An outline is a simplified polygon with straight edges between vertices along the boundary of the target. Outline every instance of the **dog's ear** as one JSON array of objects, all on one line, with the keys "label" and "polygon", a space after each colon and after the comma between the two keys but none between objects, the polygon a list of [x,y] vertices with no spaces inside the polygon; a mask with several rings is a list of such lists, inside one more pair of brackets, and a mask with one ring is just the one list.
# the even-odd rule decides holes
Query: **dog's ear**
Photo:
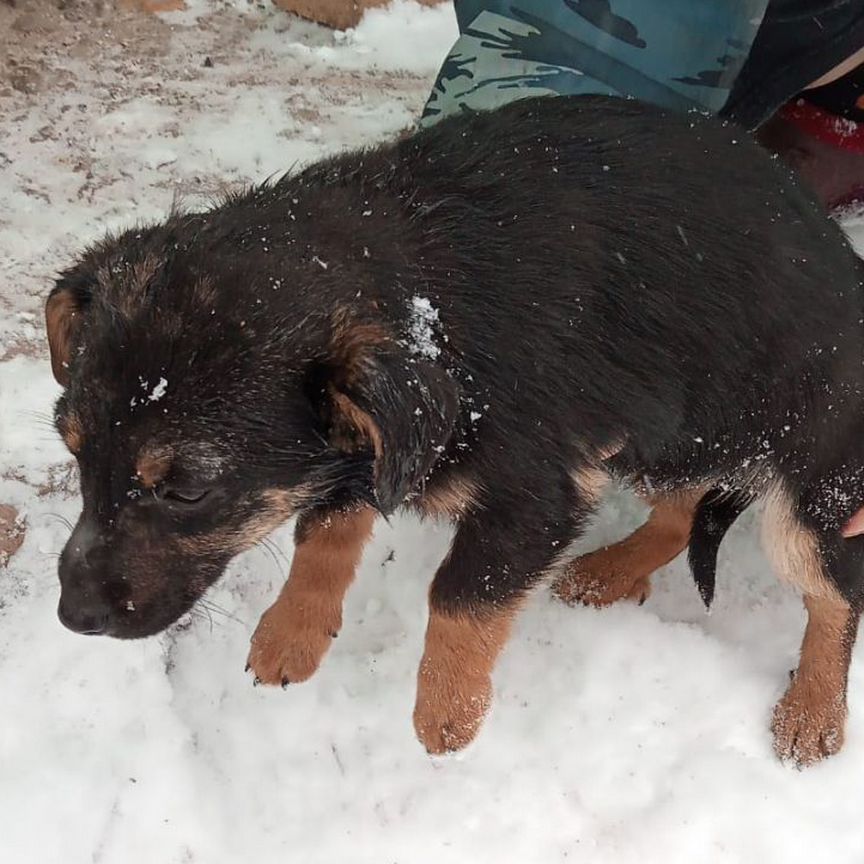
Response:
[{"label": "dog's ear", "polygon": [[50,352],[52,369],[55,379],[65,388],[69,382],[69,365],[75,333],[80,322],[81,312],[80,299],[71,287],[59,285],[50,293],[45,309],[46,329]]},{"label": "dog's ear", "polygon": [[417,491],[453,433],[459,410],[459,387],[449,374],[423,358],[412,354],[399,343],[380,336],[369,328],[359,328],[341,345],[327,385],[329,407],[328,432],[331,445],[350,453],[366,447],[374,453],[374,482],[377,507],[385,515],[390,515],[413,491]]}]

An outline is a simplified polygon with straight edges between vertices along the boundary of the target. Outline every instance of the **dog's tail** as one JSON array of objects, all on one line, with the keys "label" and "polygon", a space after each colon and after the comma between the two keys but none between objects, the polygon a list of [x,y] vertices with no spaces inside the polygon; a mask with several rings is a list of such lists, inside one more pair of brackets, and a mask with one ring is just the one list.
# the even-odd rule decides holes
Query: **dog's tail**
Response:
[{"label": "dog's tail", "polygon": [[691,531],[688,554],[689,563],[693,577],[706,608],[710,608],[715,592],[717,557],[719,547],[726,533],[741,513],[749,507],[756,497],[753,493],[742,489],[732,490],[714,488],[704,495],[697,506]]}]

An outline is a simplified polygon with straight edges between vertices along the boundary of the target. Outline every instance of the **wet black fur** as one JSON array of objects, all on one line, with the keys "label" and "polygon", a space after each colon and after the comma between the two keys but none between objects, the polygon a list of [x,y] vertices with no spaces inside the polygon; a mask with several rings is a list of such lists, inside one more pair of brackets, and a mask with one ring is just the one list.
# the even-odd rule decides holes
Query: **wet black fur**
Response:
[{"label": "wet black fur", "polygon": [[[737,129],[699,116],[669,116],[637,102],[591,97],[520,101],[495,112],[446,120],[408,140],[338,157],[233,198],[207,213],[173,216],[165,224],[124,234],[91,250],[57,285],[74,292],[84,312],[59,417],[74,409],[82,418],[85,445],[80,457],[85,527],[95,549],[89,564],[68,552],[60,566],[64,595],[104,599],[113,635],[147,635],[175,619],[216,578],[237,549],[229,545],[202,558],[179,553],[175,538],[231,530],[256,516],[265,489],[306,487],[305,508],[335,508],[366,499],[387,513],[461,477],[479,490],[432,585],[431,603],[449,611],[511,601],[560,560],[595,506],[571,478],[622,443],[624,448],[606,464],[625,479],[647,479],[660,490],[706,483],[761,492],[769,479],[785,482],[802,522],[819,536],[829,572],[846,598],[861,604],[863,540],[841,541],[838,528],[864,501],[864,442],[861,266],[839,230],[780,165]],[[334,438],[334,387],[372,417],[382,433],[383,455],[375,469],[369,440],[349,448]],[[178,453],[164,492],[143,493],[133,478],[136,448],[155,439]],[[128,585],[158,571],[161,591],[150,607],[124,612]],[[413,297],[428,299],[435,311],[433,349],[418,339]],[[170,485],[191,483],[211,490],[200,507],[171,504]],[[159,262],[128,312],[121,311],[136,265]],[[163,399],[130,407],[131,400],[162,377],[169,382]]]}]

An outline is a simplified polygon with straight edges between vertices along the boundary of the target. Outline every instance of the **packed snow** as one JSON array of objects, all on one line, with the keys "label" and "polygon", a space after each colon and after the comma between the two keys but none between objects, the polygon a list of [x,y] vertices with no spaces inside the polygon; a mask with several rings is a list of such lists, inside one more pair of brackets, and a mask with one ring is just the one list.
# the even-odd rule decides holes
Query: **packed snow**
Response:
[{"label": "packed snow", "polygon": [[440,318],[439,313],[428,298],[416,296],[411,299],[409,323],[410,339],[408,344],[411,353],[424,358],[433,360],[440,355],[441,351],[435,341],[435,329],[440,325]]},{"label": "packed snow", "polygon": [[[860,863],[864,858],[864,667],[859,650],[851,668],[848,740],[842,754],[802,773],[777,762],[771,748],[769,716],[795,665],[805,617],[796,592],[777,584],[758,548],[755,513],[746,513],[721,550],[716,602],[707,616],[681,561],[664,570],[648,603],[600,611],[566,608],[540,590],[527,607],[495,673],[496,703],[478,739],[462,754],[431,759],[413,737],[411,713],[426,616],[426,588],[450,541],[450,528],[401,516],[378,526],[347,604],[344,627],[316,677],[288,690],[255,688],[243,670],[250,634],[279,589],[292,554],[290,525],[273,536],[278,552],[260,546],[237,560],[209,598],[206,611],[156,638],[130,643],[73,635],[57,622],[56,558],[79,511],[75,471],[49,420],[59,389],[50,376],[40,312],[53,276],[83,246],[106,230],[165,215],[176,198],[200,206],[222,190],[351,145],[377,141],[410,125],[456,32],[450,5],[428,10],[405,0],[369,14],[355,31],[338,35],[270,9],[239,2],[210,5],[198,0],[190,10],[147,21],[120,15],[105,35],[83,41],[74,34],[91,25],[66,21],[58,36],[21,26],[0,36],[20,41],[16,85],[0,88],[0,502],[14,506],[27,525],[24,544],[0,573],[0,859],[5,864],[347,864],[599,864]],[[644,512],[631,498],[617,493],[607,504],[584,548],[612,540],[636,525]],[[418,305],[418,344],[432,350],[433,308]],[[144,388],[144,398],[159,399],[168,384],[163,379]],[[3,23],[20,13],[0,5]]]}]

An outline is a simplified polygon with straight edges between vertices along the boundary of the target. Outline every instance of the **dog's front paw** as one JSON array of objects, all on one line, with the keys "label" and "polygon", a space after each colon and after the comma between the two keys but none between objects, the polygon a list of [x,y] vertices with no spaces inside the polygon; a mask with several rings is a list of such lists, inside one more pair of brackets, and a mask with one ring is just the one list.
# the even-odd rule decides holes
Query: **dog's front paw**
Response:
[{"label": "dog's front paw", "polygon": [[615,555],[610,552],[611,546],[583,556],[570,564],[564,573],[553,585],[552,590],[559,599],[570,605],[580,604],[602,607],[611,605],[622,600],[630,600],[641,604],[650,596],[651,590],[650,576],[633,575],[621,569]]},{"label": "dog's front paw", "polygon": [[338,607],[315,596],[289,598],[282,596],[262,617],[251,640],[248,667],[254,674],[257,683],[283,686],[304,681],[313,675],[341,626],[341,614]]},{"label": "dog's front paw", "polygon": [[772,724],[775,751],[780,759],[794,762],[800,767],[804,767],[836,753],[842,748],[847,714],[846,702],[842,692],[828,691],[794,680],[774,710]]},{"label": "dog's front paw", "polygon": [[417,737],[430,754],[441,754],[462,749],[475,738],[491,702],[492,694],[492,680],[486,676],[469,677],[461,676],[457,679],[437,673],[423,664],[419,673],[417,698],[413,719]]}]

